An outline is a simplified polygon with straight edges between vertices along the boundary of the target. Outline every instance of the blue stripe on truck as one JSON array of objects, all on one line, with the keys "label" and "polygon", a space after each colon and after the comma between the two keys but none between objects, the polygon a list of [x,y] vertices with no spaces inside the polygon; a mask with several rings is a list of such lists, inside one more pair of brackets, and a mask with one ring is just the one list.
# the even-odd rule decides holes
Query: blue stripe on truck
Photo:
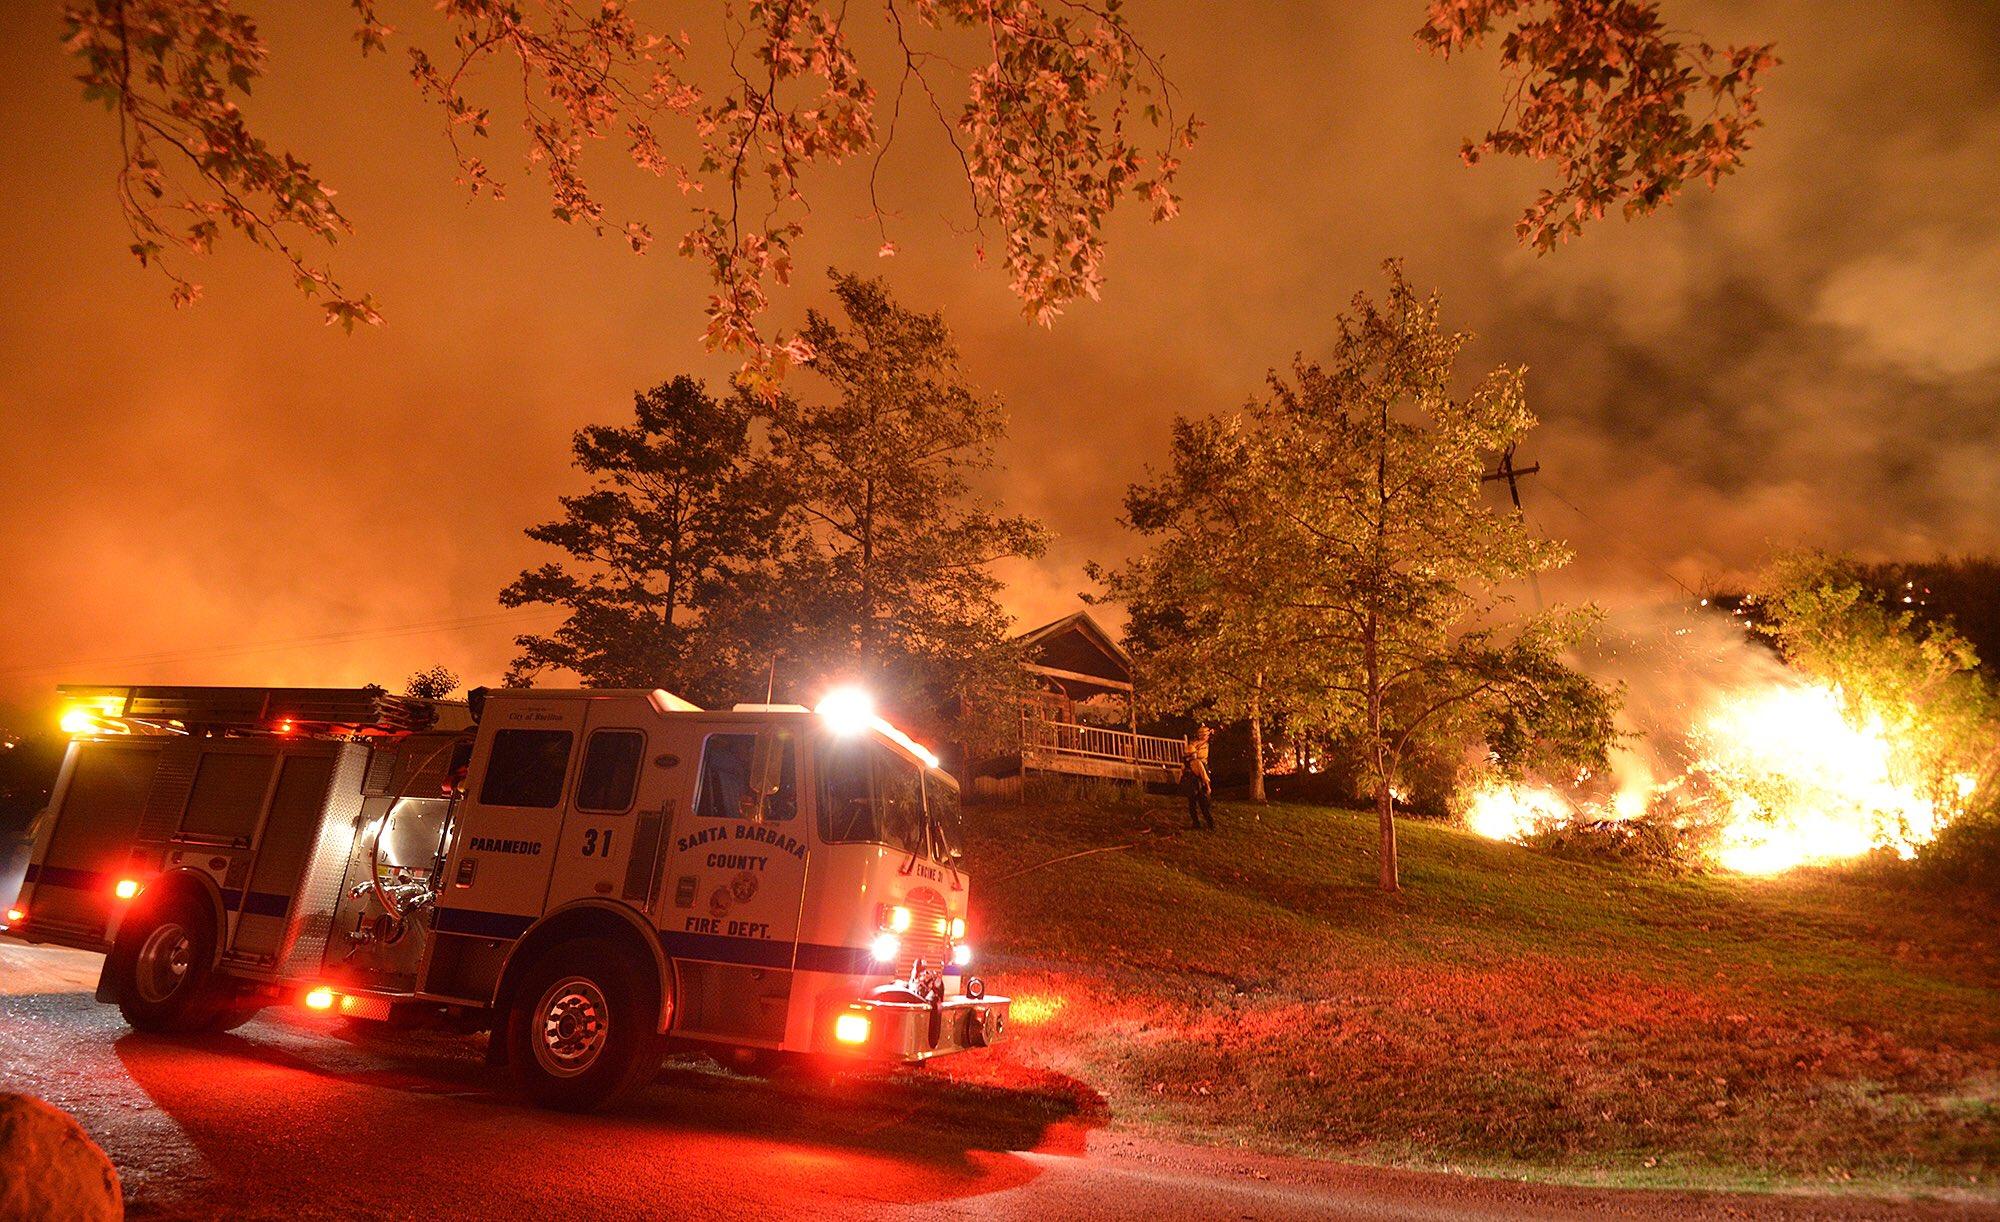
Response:
[{"label": "blue stripe on truck", "polygon": [[771,968],[787,969],[792,966],[791,943],[675,931],[661,931],[659,937],[668,954],[677,957]]},{"label": "blue stripe on truck", "polygon": [[[110,873],[76,868],[30,864],[24,877],[26,883],[90,892],[99,891],[110,892],[115,885],[116,877]],[[283,917],[289,910],[291,898],[281,893],[252,892],[240,895],[235,892],[225,893],[222,900],[227,911],[239,910],[248,915]]]},{"label": "blue stripe on truck", "polygon": [[535,918],[521,915],[496,913],[460,908],[439,908],[435,927],[441,932],[457,933],[490,938],[508,939],[517,938],[533,924]]}]

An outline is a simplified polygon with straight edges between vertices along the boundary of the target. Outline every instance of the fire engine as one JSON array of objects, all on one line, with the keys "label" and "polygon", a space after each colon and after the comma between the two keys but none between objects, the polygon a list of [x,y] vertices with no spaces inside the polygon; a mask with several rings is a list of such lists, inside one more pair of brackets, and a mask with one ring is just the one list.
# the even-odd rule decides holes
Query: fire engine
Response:
[{"label": "fire engine", "polygon": [[586,1110],[624,1098],[652,1079],[665,1052],[699,1050],[758,1068],[912,1063],[998,1039],[1009,1007],[972,974],[957,785],[930,752],[878,715],[861,692],[836,690],[815,708],[762,704],[707,711],[662,690],[475,690],[462,705],[393,695],[376,688],[63,687],[70,744],[48,807],[37,822],[26,880],[0,931],[14,938],[105,952],[97,994],[142,1032],[226,1031],[272,1004],[298,1004],[363,1022],[397,1026],[442,1022],[490,1032],[488,1060],[508,1065],[531,1100],[557,1109]]}]

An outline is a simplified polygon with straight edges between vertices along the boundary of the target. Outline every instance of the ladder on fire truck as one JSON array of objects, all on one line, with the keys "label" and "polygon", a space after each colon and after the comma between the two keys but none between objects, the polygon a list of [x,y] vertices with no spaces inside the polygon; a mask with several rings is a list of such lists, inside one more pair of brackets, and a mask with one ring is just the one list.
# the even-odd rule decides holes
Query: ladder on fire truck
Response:
[{"label": "ladder on fire truck", "polygon": [[[379,687],[321,688],[60,685],[66,729],[75,731],[92,727],[139,734],[194,734],[231,735],[275,734],[364,736],[408,734],[432,728],[456,728],[470,723],[462,705],[391,694]],[[439,726],[441,712],[446,712],[451,725]]]}]

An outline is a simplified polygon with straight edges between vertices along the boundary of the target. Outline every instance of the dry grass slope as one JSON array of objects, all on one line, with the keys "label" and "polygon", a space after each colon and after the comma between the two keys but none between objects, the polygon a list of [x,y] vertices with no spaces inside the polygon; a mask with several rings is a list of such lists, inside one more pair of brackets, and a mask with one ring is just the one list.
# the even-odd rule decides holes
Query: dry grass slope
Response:
[{"label": "dry grass slope", "polygon": [[[1990,912],[1820,873],[1776,880],[1660,878],[1537,855],[1437,825],[1404,826],[1404,894],[1388,897],[1372,889],[1372,815],[1306,806],[1224,807],[1217,834],[1184,833],[1171,809],[1072,805],[975,809],[976,917],[986,969],[1019,1001],[1009,1058],[1079,1078],[1105,1095],[1113,1118],[1190,1136],[1381,1162],[1613,1183],[1945,1189],[1986,1198],[2000,1169],[2000,936]],[[1034,867],[1065,854],[1128,843],[1132,848]]]}]

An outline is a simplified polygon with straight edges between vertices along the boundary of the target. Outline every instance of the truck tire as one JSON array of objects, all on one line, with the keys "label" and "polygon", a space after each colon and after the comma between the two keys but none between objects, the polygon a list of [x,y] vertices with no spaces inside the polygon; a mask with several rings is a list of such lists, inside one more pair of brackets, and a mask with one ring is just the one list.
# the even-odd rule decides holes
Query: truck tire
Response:
[{"label": "truck tire", "polygon": [[544,952],[524,971],[515,990],[507,1019],[508,1059],[523,1090],[537,1105],[563,1111],[593,1111],[625,1101],[651,1082],[660,1068],[663,1048],[655,1029],[658,1000],[648,972],[615,944],[600,938],[584,938],[561,943]]},{"label": "truck tire", "polygon": [[212,913],[183,895],[169,894],[130,913],[122,926],[107,965],[123,1017],[136,1031],[175,1034],[213,1030],[225,998],[212,974],[216,936]]}]

